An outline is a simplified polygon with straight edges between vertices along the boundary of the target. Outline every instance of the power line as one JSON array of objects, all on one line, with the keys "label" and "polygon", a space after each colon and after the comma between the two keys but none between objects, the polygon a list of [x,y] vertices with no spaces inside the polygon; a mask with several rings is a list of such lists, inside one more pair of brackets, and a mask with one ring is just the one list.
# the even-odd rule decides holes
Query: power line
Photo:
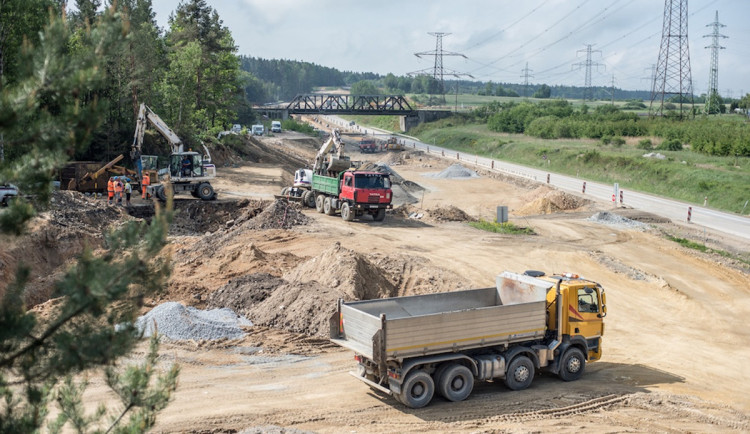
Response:
[{"label": "power line", "polygon": [[688,37],[688,0],[665,0],[665,4],[663,20],[662,39],[657,64],[656,78],[652,90],[650,107],[654,110],[654,103],[658,103],[657,114],[663,114],[665,100],[670,94],[679,97],[680,111],[680,117],[683,117],[683,104],[687,98],[691,104],[691,113],[694,101],[690,63]]},{"label": "power line", "polygon": [[711,59],[708,90],[705,103],[705,114],[714,114],[720,112],[720,103],[718,89],[718,57],[719,49],[726,49],[719,44],[719,38],[729,38],[719,33],[721,27],[727,27],[719,22],[718,11],[715,11],[715,21],[705,26],[714,28],[711,34],[702,36],[705,38],[709,37],[712,41],[711,45],[704,47],[711,49]]},{"label": "power line", "polygon": [[479,46],[483,45],[513,27],[520,22],[531,15],[545,5],[545,1],[543,0],[541,4],[526,14],[503,29],[495,33],[483,40],[470,46],[465,48],[464,50],[467,51],[471,50]]},{"label": "power line", "polygon": [[585,68],[585,87],[583,99],[584,101],[589,100],[593,100],[593,95],[591,81],[591,70],[593,66],[597,67],[604,66],[603,64],[594,62],[592,60],[592,53],[601,53],[601,50],[592,50],[592,44],[587,44],[585,50],[578,50],[577,53],[586,52],[586,58],[585,62],[580,62],[571,66],[575,67],[579,67],[577,69]]},{"label": "power line", "polygon": [[[443,56],[459,56],[464,58],[468,58],[464,54],[447,51],[442,50],[442,38],[445,36],[450,35],[450,33],[437,32],[429,32],[428,34],[436,37],[436,47],[434,51],[414,53],[417,57],[421,58],[423,56],[434,56],[434,66],[432,69],[432,76],[439,82],[440,90],[439,88],[440,94],[445,94],[444,81],[444,75],[451,75],[457,78],[463,76],[467,76],[473,78],[470,74],[462,73],[444,68],[443,63]],[[410,76],[427,74],[430,69],[423,69],[425,70],[416,71],[408,73]]]}]

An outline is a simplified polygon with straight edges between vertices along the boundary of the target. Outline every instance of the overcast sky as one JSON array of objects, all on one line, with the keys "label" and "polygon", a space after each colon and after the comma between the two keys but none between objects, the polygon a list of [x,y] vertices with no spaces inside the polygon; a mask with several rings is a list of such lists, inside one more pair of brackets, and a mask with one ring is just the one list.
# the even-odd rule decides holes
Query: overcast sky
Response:
[{"label": "overcast sky", "polygon": [[[436,39],[427,32],[451,33],[443,38],[443,50],[465,54],[469,59],[455,56],[443,57],[444,68],[469,74],[482,81],[523,83],[522,70],[528,61],[532,83],[584,85],[585,70],[576,70],[575,64],[586,60],[586,44],[593,44],[593,61],[603,65],[592,71],[592,84],[610,86],[614,74],[615,86],[625,89],[650,89],[650,68],[658,59],[665,1],[661,0],[383,0],[376,1],[328,0],[208,0],[232,33],[241,54],[264,58],[277,58],[306,61],[343,70],[401,75],[420,70],[433,71],[434,57],[417,58],[414,53],[435,51]],[[694,92],[705,93],[708,87],[710,64],[710,39],[701,36],[712,33],[715,11],[719,12],[719,22],[727,26],[719,31],[730,38],[719,41],[725,48],[719,52],[719,91],[722,96],[738,97],[750,90],[750,0],[689,0],[689,45]],[[154,0],[154,7],[159,25],[166,30],[170,13],[176,9],[180,0]]]}]

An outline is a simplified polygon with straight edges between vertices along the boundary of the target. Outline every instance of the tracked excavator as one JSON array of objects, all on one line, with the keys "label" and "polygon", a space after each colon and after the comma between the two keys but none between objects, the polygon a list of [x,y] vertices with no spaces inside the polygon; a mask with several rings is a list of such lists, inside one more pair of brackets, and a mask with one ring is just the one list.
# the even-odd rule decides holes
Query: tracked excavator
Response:
[{"label": "tracked excavator", "polygon": [[[211,163],[211,158],[208,150],[203,144],[204,155],[190,150],[185,151],[181,140],[162,119],[147,106],[142,103],[139,108],[134,138],[130,154],[138,173],[139,180],[143,180],[143,174],[148,172],[152,184],[146,187],[148,194],[162,201],[166,201],[167,195],[188,192],[195,197],[204,200],[211,200],[216,198],[216,194],[209,181],[217,176],[215,165]],[[158,157],[151,155],[142,155],[141,151],[144,134],[149,123],[167,140],[171,147],[167,168],[157,169]]]}]

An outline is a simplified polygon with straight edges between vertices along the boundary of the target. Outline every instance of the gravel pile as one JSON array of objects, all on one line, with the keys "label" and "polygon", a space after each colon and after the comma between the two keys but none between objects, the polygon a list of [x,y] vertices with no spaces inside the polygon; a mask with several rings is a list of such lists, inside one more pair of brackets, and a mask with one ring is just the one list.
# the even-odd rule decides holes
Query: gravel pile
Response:
[{"label": "gravel pile", "polygon": [[455,163],[447,168],[440,172],[426,175],[434,178],[443,179],[463,179],[478,178],[479,176],[475,171],[465,168],[461,164]]},{"label": "gravel pile", "polygon": [[244,337],[245,333],[242,328],[254,325],[247,318],[238,315],[230,309],[224,308],[204,311],[191,307],[186,307],[177,302],[166,302],[156,307],[145,315],[138,318],[136,322],[136,327],[143,332],[145,337],[151,336],[154,332],[154,322],[159,334],[173,340],[202,340],[235,339]]},{"label": "gravel pile", "polygon": [[603,224],[633,229],[645,229],[648,225],[608,212],[599,212],[585,220]]}]

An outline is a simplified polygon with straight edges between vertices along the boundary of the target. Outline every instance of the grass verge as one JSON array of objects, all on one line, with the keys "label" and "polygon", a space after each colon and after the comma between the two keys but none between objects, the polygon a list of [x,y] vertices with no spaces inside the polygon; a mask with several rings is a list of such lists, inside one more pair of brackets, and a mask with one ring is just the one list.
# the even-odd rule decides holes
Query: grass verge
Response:
[{"label": "grass verge", "polygon": [[477,229],[478,229],[490,232],[507,234],[530,235],[536,235],[533,229],[526,227],[520,227],[510,222],[502,223],[492,222],[480,219],[478,222],[469,222],[469,225]]}]

